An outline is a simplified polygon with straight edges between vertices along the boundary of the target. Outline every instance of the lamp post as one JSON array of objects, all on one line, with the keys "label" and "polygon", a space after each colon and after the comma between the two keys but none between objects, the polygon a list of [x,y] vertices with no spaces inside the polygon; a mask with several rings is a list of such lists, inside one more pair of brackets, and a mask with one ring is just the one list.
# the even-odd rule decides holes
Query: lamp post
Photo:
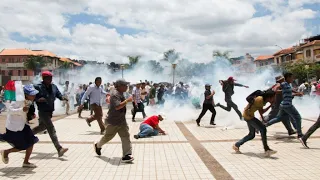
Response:
[{"label": "lamp post", "polygon": [[124,73],[123,75],[124,69],[124,65],[122,63],[120,66],[122,73],[122,80],[124,77]]},{"label": "lamp post", "polygon": [[274,45],[276,46],[280,48],[281,48],[282,51],[284,49],[280,46],[278,45]]},{"label": "lamp post", "polygon": [[309,83],[309,78],[308,73],[309,65],[305,65],[305,67],[307,74],[307,80]]},{"label": "lamp post", "polygon": [[173,72],[173,84],[174,86],[175,75],[175,71],[177,64],[172,64]]}]

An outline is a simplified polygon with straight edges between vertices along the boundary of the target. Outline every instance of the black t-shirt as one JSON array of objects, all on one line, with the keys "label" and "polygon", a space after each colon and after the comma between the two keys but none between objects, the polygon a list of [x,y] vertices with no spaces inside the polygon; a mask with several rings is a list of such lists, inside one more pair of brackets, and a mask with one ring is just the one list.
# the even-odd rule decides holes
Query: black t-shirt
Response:
[{"label": "black t-shirt", "polygon": [[210,95],[211,95],[211,94],[210,90],[206,90],[204,93],[204,97],[205,95],[204,99],[205,97],[204,102],[204,104],[212,104],[213,102],[213,96],[211,96],[208,100],[206,97]]}]

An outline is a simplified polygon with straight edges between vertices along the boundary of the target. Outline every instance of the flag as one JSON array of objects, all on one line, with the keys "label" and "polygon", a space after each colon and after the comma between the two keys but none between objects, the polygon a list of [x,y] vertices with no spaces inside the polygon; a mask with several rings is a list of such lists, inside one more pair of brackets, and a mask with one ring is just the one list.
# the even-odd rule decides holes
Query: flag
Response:
[{"label": "flag", "polygon": [[7,101],[23,101],[25,99],[24,96],[23,88],[22,83],[21,81],[15,81],[9,80],[7,84],[5,85],[4,92],[4,100]]}]

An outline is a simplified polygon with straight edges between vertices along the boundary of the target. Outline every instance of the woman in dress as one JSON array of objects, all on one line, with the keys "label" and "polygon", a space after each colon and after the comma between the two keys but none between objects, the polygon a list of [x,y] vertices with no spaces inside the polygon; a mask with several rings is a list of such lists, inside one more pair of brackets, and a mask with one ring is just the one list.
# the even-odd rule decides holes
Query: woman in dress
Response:
[{"label": "woman in dress", "polygon": [[8,149],[0,151],[2,160],[7,165],[9,161],[9,154],[14,152],[18,152],[24,150],[26,150],[24,161],[22,166],[26,168],[34,168],[37,166],[29,162],[29,159],[33,149],[33,145],[40,140],[36,137],[35,137],[30,127],[26,124],[27,120],[27,115],[30,106],[34,100],[36,95],[39,92],[31,85],[27,85],[23,87],[25,97],[25,101],[12,101],[8,109],[8,113],[6,123],[6,134],[0,134],[0,139],[1,139],[9,143],[13,148]]}]

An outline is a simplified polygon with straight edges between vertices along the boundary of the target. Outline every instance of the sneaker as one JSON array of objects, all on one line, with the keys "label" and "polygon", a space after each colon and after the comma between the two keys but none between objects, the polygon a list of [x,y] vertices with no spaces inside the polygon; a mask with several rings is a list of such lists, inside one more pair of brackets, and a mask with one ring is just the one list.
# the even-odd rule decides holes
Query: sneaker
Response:
[{"label": "sneaker", "polygon": [[217,125],[214,123],[210,123],[210,125]]},{"label": "sneaker", "polygon": [[135,140],[136,139],[139,139],[139,135],[134,135]]},{"label": "sneaker", "polygon": [[29,163],[23,163],[22,167],[25,168],[36,168],[37,166],[35,164]]},{"label": "sneaker", "polygon": [[200,123],[197,119],[196,124],[197,122],[197,126],[200,126]]},{"label": "sneaker", "polygon": [[128,155],[127,155],[122,158],[122,162],[127,163],[132,162],[134,159],[130,154]]},{"label": "sneaker", "polygon": [[216,106],[220,106],[222,104],[218,103],[216,104],[214,105]]},{"label": "sneaker", "polygon": [[307,145],[307,143],[305,139],[304,140],[302,136],[300,139],[299,137],[299,140],[301,143],[305,148],[309,148]]},{"label": "sneaker", "polygon": [[278,152],[270,149],[266,151],[265,150],[265,155],[266,157],[270,157],[272,155],[277,153]]},{"label": "sneaker", "polygon": [[237,147],[234,143],[233,147],[232,147],[235,152],[239,154],[240,153],[241,153],[239,149],[239,147]]},{"label": "sneaker", "polygon": [[296,131],[294,130],[288,133],[289,136],[296,134]]},{"label": "sneaker", "polygon": [[58,157],[62,157],[68,150],[68,148],[61,148],[58,153]]},{"label": "sneaker", "polygon": [[91,125],[88,119],[86,119],[86,121],[89,127],[91,127]]},{"label": "sneaker", "polygon": [[136,122],[136,120],[134,119],[132,119],[132,122]]},{"label": "sneaker", "polygon": [[4,155],[4,150],[2,150],[0,151],[1,157],[1,158],[4,164],[8,164],[9,160],[8,156],[7,159]]},{"label": "sneaker", "polygon": [[97,142],[96,144],[95,142],[94,147],[96,154],[100,156],[101,154],[101,149],[103,148],[98,148],[97,146]]}]

